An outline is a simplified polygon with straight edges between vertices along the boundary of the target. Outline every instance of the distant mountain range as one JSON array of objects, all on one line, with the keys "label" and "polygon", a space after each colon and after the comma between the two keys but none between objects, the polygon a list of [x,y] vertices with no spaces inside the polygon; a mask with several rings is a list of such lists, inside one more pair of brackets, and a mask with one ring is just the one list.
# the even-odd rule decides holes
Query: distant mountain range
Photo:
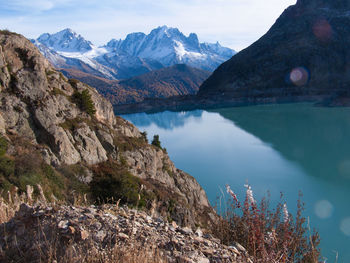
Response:
[{"label": "distant mountain range", "polygon": [[97,47],[80,35],[70,29],[66,29],[54,34],[45,33],[35,40],[32,41],[52,64],[57,68],[73,69],[97,76],[109,79],[126,79],[152,71],[178,64],[186,64],[192,67],[208,71],[212,71],[223,62],[231,58],[236,52],[229,48],[223,47],[218,43],[214,44],[206,43],[200,43],[196,34],[192,33],[187,37],[176,28],[170,28],[166,26],[162,26],[152,30],[148,35],[141,33],[131,33],[123,40],[119,40],[113,39],[103,46]]}]

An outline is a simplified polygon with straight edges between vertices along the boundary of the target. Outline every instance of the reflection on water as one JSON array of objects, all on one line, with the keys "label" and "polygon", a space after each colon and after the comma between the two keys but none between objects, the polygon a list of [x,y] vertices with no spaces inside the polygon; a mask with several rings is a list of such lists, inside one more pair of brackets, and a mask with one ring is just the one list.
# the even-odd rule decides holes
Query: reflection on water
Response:
[{"label": "reflection on water", "polygon": [[292,105],[270,105],[232,109],[224,109],[216,111],[222,116],[232,121],[238,126],[244,130],[256,136],[266,143],[268,143],[287,159],[298,163],[305,170],[307,174],[311,175],[335,182],[349,184],[350,182],[350,109],[346,108],[333,108],[315,107],[305,104]]},{"label": "reflection on water", "polygon": [[212,204],[216,203],[216,197],[220,195],[220,190],[227,182],[241,198],[244,194],[243,184],[247,181],[252,185],[255,196],[261,198],[270,189],[272,201],[277,203],[280,191],[284,192],[289,207],[294,212],[299,189],[303,192],[306,205],[305,215],[309,216],[312,226],[319,229],[322,239],[323,255],[329,258],[329,262],[334,262],[335,256],[333,250],[338,251],[340,255],[338,262],[350,262],[349,248],[350,244],[350,207],[349,203],[350,193],[350,137],[350,108],[320,108],[305,104],[285,104],[221,109],[210,112],[204,111],[197,111],[182,113],[166,112],[155,114],[136,114],[123,116],[131,121],[142,130],[146,130],[150,138],[155,134],[159,134],[163,146],[167,148],[170,156],[178,168],[182,169],[194,176],[205,189]]},{"label": "reflection on water", "polygon": [[192,118],[197,120],[201,118],[202,111],[198,110],[197,111],[185,112],[168,112],[168,111],[155,114],[148,114],[144,113],[134,114],[123,116],[138,127],[142,127],[149,126],[153,124],[157,125],[160,128],[171,130],[177,127],[183,127],[188,119]]}]

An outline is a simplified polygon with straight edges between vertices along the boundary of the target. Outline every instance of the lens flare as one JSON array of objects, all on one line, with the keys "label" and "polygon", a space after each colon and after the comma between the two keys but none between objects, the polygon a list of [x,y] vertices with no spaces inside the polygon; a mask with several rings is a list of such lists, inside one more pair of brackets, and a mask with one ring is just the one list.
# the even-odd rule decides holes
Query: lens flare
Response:
[{"label": "lens flare", "polygon": [[327,20],[323,19],[319,19],[321,20],[316,21],[313,26],[313,32],[317,39],[321,40],[319,41],[327,42],[331,40],[333,34],[331,25],[329,24]]},{"label": "lens flare", "polygon": [[350,236],[350,217],[346,217],[348,218],[343,219],[340,224],[340,229],[346,236]]},{"label": "lens flare", "polygon": [[301,67],[296,67],[298,68],[295,68],[291,71],[289,76],[290,80],[294,85],[298,86],[302,86],[306,84],[308,84],[307,83],[309,79],[309,74],[307,70],[305,68]]},{"label": "lens flare", "polygon": [[321,200],[317,202],[314,207],[314,211],[317,216],[322,219],[325,219],[331,217],[333,212],[333,205],[327,200]]},{"label": "lens flare", "polygon": [[343,161],[339,163],[338,168],[339,173],[342,177],[350,179],[350,160],[343,160]]}]

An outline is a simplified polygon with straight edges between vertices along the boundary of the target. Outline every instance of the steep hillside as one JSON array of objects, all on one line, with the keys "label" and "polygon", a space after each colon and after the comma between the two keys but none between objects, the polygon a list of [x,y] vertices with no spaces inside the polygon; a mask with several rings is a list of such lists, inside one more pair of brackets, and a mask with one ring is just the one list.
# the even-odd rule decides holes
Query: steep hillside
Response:
[{"label": "steep hillside", "polygon": [[103,95],[111,101],[113,106],[117,106],[123,104],[129,104],[143,101],[144,99],[153,98],[164,98],[181,95],[194,94],[198,91],[199,87],[210,74],[210,72],[190,67],[184,64],[179,64],[170,67],[157,70],[129,79],[120,81],[106,79],[89,74],[84,73],[80,71],[71,69],[61,69],[65,76],[78,79],[94,87]]},{"label": "steep hillside", "polygon": [[132,125],[123,119],[114,115],[112,105],[92,88],[76,80],[69,80],[55,70],[30,41],[19,35],[5,31],[0,32],[0,188],[5,191],[17,188],[21,192],[26,191],[27,184],[35,187],[34,195],[41,192],[36,184],[42,184],[45,196],[51,200],[72,198],[72,192],[83,195],[85,193],[92,202],[107,202],[120,199],[121,203],[152,209],[165,217],[184,225],[209,224],[215,215],[210,207],[205,193],[193,177],[176,168],[169,158],[165,150],[148,144],[146,138]]},{"label": "steep hillside", "polygon": [[118,80],[114,80],[108,79],[93,73],[88,74],[90,73],[85,72],[72,68],[60,68],[59,71],[63,73],[67,78],[71,78],[76,79],[82,82],[87,84],[92,87],[98,90],[99,93],[103,95],[107,94],[109,90],[114,90],[119,82]]},{"label": "steep hillside", "polygon": [[119,85],[123,87],[136,90],[143,91],[147,94],[147,97],[167,97],[179,95],[194,94],[198,91],[199,86],[203,83],[203,81],[209,77],[210,72],[193,68],[184,64],[178,64],[167,68],[154,71],[126,80],[120,81]]},{"label": "steep hillside", "polygon": [[318,100],[327,101],[341,100],[345,97],[349,97],[350,71],[349,63],[350,53],[348,46],[350,39],[348,31],[350,27],[349,1],[345,0],[298,0],[296,4],[286,9],[267,33],[256,42],[221,65],[201,87],[198,95],[199,99],[207,100],[212,104],[226,102],[271,102],[275,101]]}]

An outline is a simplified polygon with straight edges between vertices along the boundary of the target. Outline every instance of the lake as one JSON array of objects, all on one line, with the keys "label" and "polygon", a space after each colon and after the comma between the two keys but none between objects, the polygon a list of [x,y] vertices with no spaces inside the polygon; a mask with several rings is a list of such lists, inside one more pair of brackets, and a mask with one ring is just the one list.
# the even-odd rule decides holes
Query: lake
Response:
[{"label": "lake", "polygon": [[162,146],[166,148],[175,165],[195,177],[207,193],[210,202],[214,205],[228,183],[239,198],[243,199],[245,195],[244,184],[249,183],[252,187],[256,199],[262,198],[270,190],[272,202],[279,202],[280,192],[284,192],[284,198],[290,211],[295,211],[299,190],[303,193],[303,200],[307,206],[303,216],[309,217],[311,226],[316,228],[320,233],[322,254],[330,262],[335,262],[336,252],[340,253],[338,262],[350,263],[350,108],[333,108],[317,107],[310,104],[280,104],[276,105],[267,105],[219,109],[208,111],[199,110],[187,112],[164,112],[153,114],[133,114],[122,116],[134,124],[142,131],[147,131],[150,142],[155,134],[159,134]]}]

